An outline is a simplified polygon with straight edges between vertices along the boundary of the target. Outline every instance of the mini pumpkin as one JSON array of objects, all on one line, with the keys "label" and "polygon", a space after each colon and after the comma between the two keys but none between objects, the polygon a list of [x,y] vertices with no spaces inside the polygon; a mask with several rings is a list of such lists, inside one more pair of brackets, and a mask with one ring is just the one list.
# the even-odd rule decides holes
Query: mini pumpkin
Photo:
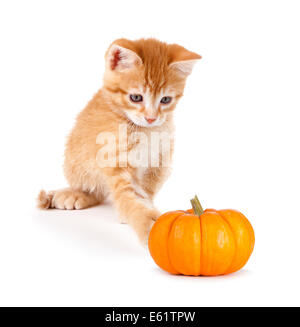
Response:
[{"label": "mini pumpkin", "polygon": [[159,267],[168,272],[174,274],[192,275],[197,276],[202,275],[207,276],[222,275],[232,273],[242,268],[248,260],[253,250],[255,240],[253,228],[245,216],[241,213],[235,210],[219,210],[209,209],[203,210],[197,196],[191,200],[193,209],[186,211],[181,210],[168,212],[159,217],[153,226],[149,235],[148,245],[151,256]]}]

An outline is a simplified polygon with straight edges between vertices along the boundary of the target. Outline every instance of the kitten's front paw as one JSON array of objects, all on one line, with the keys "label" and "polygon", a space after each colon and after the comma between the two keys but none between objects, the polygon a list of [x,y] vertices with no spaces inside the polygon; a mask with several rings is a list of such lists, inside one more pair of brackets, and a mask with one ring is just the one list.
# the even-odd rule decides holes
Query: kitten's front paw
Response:
[{"label": "kitten's front paw", "polygon": [[154,223],[160,215],[159,211],[158,211],[154,209],[145,214],[143,218],[140,217],[140,218],[136,224],[135,229],[136,232],[140,242],[143,246],[147,247],[149,234],[152,227]]}]

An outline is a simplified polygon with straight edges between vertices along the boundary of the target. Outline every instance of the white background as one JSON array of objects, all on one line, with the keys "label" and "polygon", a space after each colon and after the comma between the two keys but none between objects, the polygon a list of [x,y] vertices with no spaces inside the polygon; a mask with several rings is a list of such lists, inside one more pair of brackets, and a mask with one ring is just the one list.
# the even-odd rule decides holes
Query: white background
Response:
[{"label": "white background", "polygon": [[[174,1],[0,1],[0,131],[1,135],[0,206],[0,305],[77,306],[255,306],[300,305],[299,293],[300,289],[299,237],[300,223],[299,207],[300,163],[299,149],[300,71],[300,8],[299,1]],[[254,252],[248,263],[240,272],[222,277],[198,278],[168,275],[158,268],[128,226],[118,224],[115,210],[106,205],[80,211],[40,211],[35,208],[35,198],[40,189],[57,189],[66,185],[62,170],[64,143],[78,113],[101,86],[104,66],[104,51],[113,40],[120,37],[135,38],[152,36],[171,43],[176,42],[204,56],[189,79],[184,97],[176,109],[176,151],[173,174],[157,197],[156,204],[161,211],[190,208],[189,200],[196,192],[205,207],[238,209],[248,217],[255,229],[256,241]]]}]

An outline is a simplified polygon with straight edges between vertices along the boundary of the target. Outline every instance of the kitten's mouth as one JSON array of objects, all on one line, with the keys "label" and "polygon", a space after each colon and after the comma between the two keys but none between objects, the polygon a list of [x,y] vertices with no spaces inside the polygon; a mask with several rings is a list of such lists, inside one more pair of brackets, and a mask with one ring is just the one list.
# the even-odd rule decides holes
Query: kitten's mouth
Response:
[{"label": "kitten's mouth", "polygon": [[165,121],[163,119],[163,121],[159,118],[156,120],[150,123],[143,117],[143,118],[138,117],[131,115],[129,114],[131,113],[126,113],[126,117],[129,122],[130,123],[138,127],[144,127],[149,128],[159,126]]}]

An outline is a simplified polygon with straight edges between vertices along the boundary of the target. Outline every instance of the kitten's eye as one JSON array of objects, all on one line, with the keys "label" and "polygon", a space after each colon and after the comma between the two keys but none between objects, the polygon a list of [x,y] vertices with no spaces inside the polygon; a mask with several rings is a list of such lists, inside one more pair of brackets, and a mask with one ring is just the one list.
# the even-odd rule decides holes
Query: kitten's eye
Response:
[{"label": "kitten's eye", "polygon": [[160,102],[163,104],[167,104],[171,102],[172,98],[168,96],[164,96],[161,100]]},{"label": "kitten's eye", "polygon": [[139,94],[131,94],[130,96],[130,100],[133,102],[142,102],[143,100],[143,96]]}]

